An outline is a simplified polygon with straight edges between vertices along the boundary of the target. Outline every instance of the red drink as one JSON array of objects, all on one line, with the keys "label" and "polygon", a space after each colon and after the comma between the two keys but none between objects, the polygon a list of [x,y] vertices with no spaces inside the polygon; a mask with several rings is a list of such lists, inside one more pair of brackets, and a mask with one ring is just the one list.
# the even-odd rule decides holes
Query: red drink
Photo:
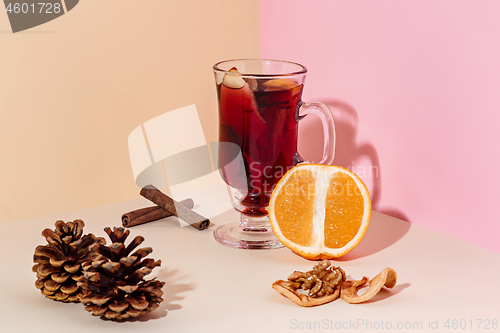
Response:
[{"label": "red drink", "polygon": [[[225,182],[236,191],[235,209],[241,213],[239,221],[222,225],[214,231],[214,237],[218,242],[234,248],[253,249],[275,249],[283,246],[273,232],[268,215],[268,207],[272,191],[282,176],[292,167],[303,160],[297,152],[298,121],[307,115],[314,114],[319,117],[323,126],[324,143],[323,158],[319,163],[329,164],[333,161],[334,151],[335,131],[331,112],[324,104],[316,102],[302,103],[301,97],[307,70],[304,66],[293,62],[265,59],[238,59],[218,62],[213,68],[216,82],[219,107],[219,144],[217,150],[212,150],[220,172]],[[329,138],[333,139],[332,145]]]},{"label": "red drink", "polygon": [[[246,215],[255,216],[266,216],[269,198],[274,187],[287,170],[302,160],[297,153],[298,120],[297,109],[301,99],[303,85],[289,79],[250,79],[246,81],[235,71],[230,78],[217,85],[219,108],[219,165],[223,179],[230,186],[236,189],[243,194],[235,208]],[[230,163],[236,157],[237,153],[242,153],[244,167],[231,167]]]}]

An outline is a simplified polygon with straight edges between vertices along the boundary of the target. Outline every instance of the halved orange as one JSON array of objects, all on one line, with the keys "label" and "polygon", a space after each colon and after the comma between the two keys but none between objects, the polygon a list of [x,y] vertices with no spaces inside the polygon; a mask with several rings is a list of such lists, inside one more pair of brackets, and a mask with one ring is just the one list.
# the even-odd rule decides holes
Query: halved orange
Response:
[{"label": "halved orange", "polygon": [[288,171],[279,181],[272,193],[269,206],[269,220],[276,236],[284,245],[299,255],[308,259],[330,259],[343,256],[357,246],[364,236],[369,224],[371,213],[371,200],[368,190],[360,178],[350,170],[337,166],[313,164],[298,164]]}]

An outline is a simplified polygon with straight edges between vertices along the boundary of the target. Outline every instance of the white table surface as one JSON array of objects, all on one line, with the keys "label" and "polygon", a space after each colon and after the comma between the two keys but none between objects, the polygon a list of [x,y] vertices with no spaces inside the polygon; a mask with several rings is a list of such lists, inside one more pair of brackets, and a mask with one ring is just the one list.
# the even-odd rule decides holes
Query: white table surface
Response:
[{"label": "white table surface", "polygon": [[[154,252],[148,257],[162,260],[162,266],[154,270],[152,275],[165,282],[163,301],[158,309],[136,320],[120,323],[102,320],[85,311],[82,304],[65,304],[45,298],[34,285],[36,275],[31,271],[33,252],[37,245],[46,243],[40,232],[46,228],[54,228],[54,222],[59,219],[66,220],[82,219],[87,223],[83,231],[107,238],[102,228],[121,225],[120,217],[124,213],[150,204],[143,198],[133,201],[57,214],[46,217],[0,224],[1,273],[0,278],[0,332],[134,332],[140,330],[144,332],[361,332],[379,331],[412,332],[500,332],[500,289],[498,285],[500,273],[500,254],[373,211],[371,223],[365,238],[357,248],[334,263],[341,266],[350,278],[360,279],[363,275],[372,278],[388,265],[397,271],[398,283],[392,290],[385,290],[369,302],[361,304],[349,304],[340,299],[320,307],[303,308],[283,297],[270,287],[275,280],[284,279],[295,270],[307,271],[316,263],[302,258],[285,248],[277,250],[244,250],[228,248],[216,242],[212,235],[214,227],[201,231],[188,227],[180,227],[174,217],[131,228],[130,240],[137,235],[145,236],[144,247],[151,246]],[[239,218],[235,212],[230,211],[210,220],[217,226]]]}]

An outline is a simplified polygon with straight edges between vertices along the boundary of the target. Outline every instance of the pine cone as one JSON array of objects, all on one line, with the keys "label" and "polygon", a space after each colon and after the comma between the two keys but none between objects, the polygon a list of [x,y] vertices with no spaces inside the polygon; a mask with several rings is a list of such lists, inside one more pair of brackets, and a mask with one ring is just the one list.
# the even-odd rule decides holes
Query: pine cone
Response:
[{"label": "pine cone", "polygon": [[41,290],[42,294],[49,298],[59,301],[68,302],[79,302],[78,295],[80,291],[76,281],[83,279],[82,264],[86,262],[90,262],[97,254],[89,252],[89,247],[97,243],[105,243],[104,238],[98,238],[91,234],[82,236],[84,223],[81,219],[66,223],[60,220],[55,223],[55,230],[47,229],[43,230],[42,235],[47,239],[48,245],[40,245],[36,247],[33,259],[35,263],[32,269],[37,275],[37,280],[34,285]]},{"label": "pine cone", "polygon": [[83,289],[79,297],[81,302],[86,305],[85,309],[94,315],[109,319],[120,320],[139,316],[157,308],[163,300],[161,297],[163,293],[161,289],[165,283],[154,279],[145,281],[144,276],[151,273],[152,269],[161,265],[161,260],[142,259],[152,252],[152,248],[141,248],[131,254],[130,253],[145,240],[142,236],[137,236],[127,247],[123,244],[129,234],[129,230],[115,227],[112,232],[110,228],[104,229],[113,243],[109,247],[101,244],[96,244],[93,249],[101,255],[90,264],[83,266],[85,279],[77,284]]}]

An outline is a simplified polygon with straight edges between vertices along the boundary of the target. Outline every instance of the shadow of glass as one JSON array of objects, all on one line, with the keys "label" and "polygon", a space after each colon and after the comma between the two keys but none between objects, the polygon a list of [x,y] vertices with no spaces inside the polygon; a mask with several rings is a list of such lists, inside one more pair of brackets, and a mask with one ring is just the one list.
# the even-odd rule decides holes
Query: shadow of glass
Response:
[{"label": "shadow of glass", "polygon": [[[373,211],[370,226],[362,242],[352,251],[338,260],[350,260],[370,255],[380,251],[395,243],[407,233],[410,227],[410,223],[406,223],[385,217],[375,211],[391,216],[404,221],[410,220],[402,211],[394,208],[382,207],[380,203],[382,189],[380,160],[375,146],[370,142],[358,140],[359,117],[355,109],[346,102],[338,99],[319,100],[331,109],[335,123],[336,139],[336,150],[333,164],[347,168],[361,177],[369,189]],[[321,122],[308,121],[301,134],[306,137],[307,142],[303,145],[310,155],[314,147],[323,147],[322,143],[317,141],[317,133],[322,133]]]},{"label": "shadow of glass", "polygon": [[408,219],[410,218],[404,214],[401,210],[395,208],[389,207],[378,207],[377,210],[379,212],[396,218],[407,222],[412,222]]},{"label": "shadow of glass", "polygon": [[185,299],[185,296],[179,296],[179,294],[196,289],[195,288],[195,284],[190,284],[178,283],[178,281],[185,279],[187,276],[177,276],[179,272],[178,270],[161,270],[157,279],[166,283],[163,288],[164,294],[162,295],[163,301],[157,309],[139,317],[126,320],[122,322],[133,322],[137,321],[142,322],[166,317],[169,311],[179,310],[183,307],[179,304],[172,303]]},{"label": "shadow of glass", "polygon": [[337,261],[348,261],[357,259],[374,254],[390,246],[395,243],[405,235],[409,230],[411,226],[411,223],[405,221],[405,216],[401,220],[387,216],[381,212],[372,211],[372,214],[369,227],[363,239],[356,248],[342,257],[334,259]]},{"label": "shadow of glass", "polygon": [[[355,109],[346,102],[336,99],[320,101],[328,106],[332,112],[335,121],[336,139],[336,150],[334,164],[344,167],[358,174],[365,182],[370,182],[366,184],[370,189],[370,193],[372,201],[372,208],[376,210],[380,200],[381,190],[381,182],[380,163],[377,151],[371,142],[359,142],[357,138],[358,124],[358,115]],[[369,159],[369,165],[361,165],[360,162],[364,159]]]}]

